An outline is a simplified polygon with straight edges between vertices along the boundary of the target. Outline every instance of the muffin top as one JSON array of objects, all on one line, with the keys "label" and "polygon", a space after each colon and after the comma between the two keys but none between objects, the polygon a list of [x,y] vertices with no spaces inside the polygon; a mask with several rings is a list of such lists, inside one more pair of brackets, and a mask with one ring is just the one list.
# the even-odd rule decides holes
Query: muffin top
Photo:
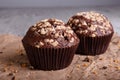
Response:
[{"label": "muffin top", "polygon": [[70,18],[67,24],[71,26],[71,27],[77,35],[80,34],[85,36],[89,36],[93,37],[107,35],[113,32],[113,28],[111,24],[106,17],[102,14],[92,11],[90,12],[82,12],[78,13]]},{"label": "muffin top", "polygon": [[70,27],[70,26],[64,24],[64,22],[60,20],[52,18],[53,19],[48,19],[42,20],[34,25],[30,27],[25,36],[23,39],[23,43],[24,42],[30,45],[34,46],[38,48],[45,47],[45,48],[48,47],[48,48],[53,47],[57,48],[57,47],[61,48],[60,47],[64,48],[65,47],[69,47],[75,45],[79,43],[79,40],[74,32]]}]

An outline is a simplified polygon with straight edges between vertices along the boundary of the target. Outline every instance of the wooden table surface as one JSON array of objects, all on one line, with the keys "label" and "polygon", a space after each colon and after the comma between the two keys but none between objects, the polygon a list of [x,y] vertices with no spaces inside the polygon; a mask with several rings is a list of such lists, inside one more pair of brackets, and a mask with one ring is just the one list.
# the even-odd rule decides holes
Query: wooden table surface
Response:
[{"label": "wooden table surface", "polygon": [[0,35],[0,80],[120,80],[120,37],[116,34],[114,35],[110,44],[109,47],[105,53],[98,56],[91,56],[75,55],[73,60],[70,66],[64,69],[55,71],[47,71],[37,70],[33,70],[29,63],[25,52],[22,46],[21,41],[22,38],[18,36],[7,34],[3,34],[5,35]]}]

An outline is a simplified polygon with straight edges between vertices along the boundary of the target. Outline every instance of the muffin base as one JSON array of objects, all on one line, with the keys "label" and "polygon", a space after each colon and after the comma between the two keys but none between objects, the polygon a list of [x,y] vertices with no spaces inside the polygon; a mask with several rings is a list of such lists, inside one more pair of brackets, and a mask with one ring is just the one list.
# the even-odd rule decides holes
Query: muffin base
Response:
[{"label": "muffin base", "polygon": [[78,36],[81,42],[80,42],[76,52],[76,54],[89,55],[98,55],[104,53],[107,49],[111,40],[111,39],[113,35],[113,33],[111,33],[111,34],[103,36],[91,37],[87,36],[79,35]]},{"label": "muffin base", "polygon": [[22,41],[23,43],[23,45],[25,49],[27,55],[30,63],[34,68],[34,69],[47,70],[57,70],[62,69],[70,65],[73,59],[73,57],[77,48],[78,45],[72,46],[73,47],[59,48],[37,48],[33,46],[31,46],[27,44]]}]

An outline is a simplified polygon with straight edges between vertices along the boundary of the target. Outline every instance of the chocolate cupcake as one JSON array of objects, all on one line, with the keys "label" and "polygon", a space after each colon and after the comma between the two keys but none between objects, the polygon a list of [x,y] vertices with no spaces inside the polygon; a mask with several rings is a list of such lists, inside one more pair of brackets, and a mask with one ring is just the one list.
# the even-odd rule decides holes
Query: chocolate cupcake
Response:
[{"label": "chocolate cupcake", "polygon": [[73,30],[68,26],[64,24],[61,20],[55,19],[44,19],[46,20],[42,20],[34,25],[30,27],[22,41],[30,63],[35,69],[46,70],[57,70],[62,69],[68,66],[69,66],[72,61],[73,57],[79,43],[79,40]]},{"label": "chocolate cupcake", "polygon": [[92,11],[90,12],[82,12],[78,13],[70,18],[67,24],[71,26],[71,27],[77,35],[79,37],[80,41],[80,43],[76,53],[86,55],[97,55],[105,52],[107,49],[112,37],[114,32],[113,28],[111,24],[106,17],[102,14]]}]

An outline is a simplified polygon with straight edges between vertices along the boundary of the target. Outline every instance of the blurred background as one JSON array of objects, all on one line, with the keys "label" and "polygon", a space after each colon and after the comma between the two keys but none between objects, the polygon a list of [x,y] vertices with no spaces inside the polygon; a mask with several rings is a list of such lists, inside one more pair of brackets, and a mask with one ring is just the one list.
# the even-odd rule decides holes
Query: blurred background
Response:
[{"label": "blurred background", "polygon": [[60,19],[66,22],[70,17],[78,12],[83,11],[96,11],[101,13],[108,17],[108,18],[111,22],[112,23],[115,30],[119,35],[120,33],[120,0],[0,0],[0,34],[13,34],[23,36],[31,25],[34,24],[40,20],[48,18],[55,18]]}]

